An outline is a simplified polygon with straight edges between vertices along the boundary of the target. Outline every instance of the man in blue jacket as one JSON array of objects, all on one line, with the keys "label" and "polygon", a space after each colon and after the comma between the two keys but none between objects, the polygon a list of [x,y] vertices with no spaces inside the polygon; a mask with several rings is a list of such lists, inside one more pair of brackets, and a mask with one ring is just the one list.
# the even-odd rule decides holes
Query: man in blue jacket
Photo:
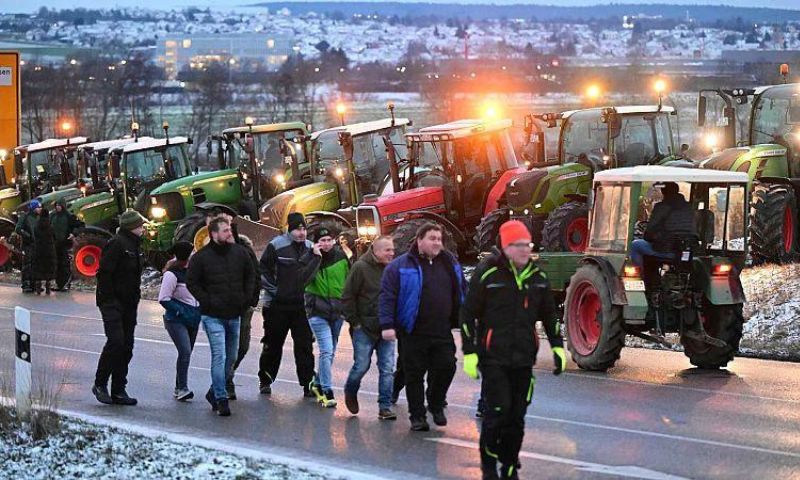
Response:
[{"label": "man in blue jacket", "polygon": [[455,373],[456,365],[456,349],[451,330],[458,327],[458,313],[465,294],[465,282],[461,267],[454,255],[444,249],[442,240],[443,228],[435,223],[426,223],[417,230],[416,241],[408,253],[402,255],[387,266],[383,274],[379,302],[379,317],[383,340],[394,340],[399,334],[403,343],[402,361],[405,374],[407,395],[412,431],[428,431],[430,427],[426,419],[424,378],[427,372],[428,384],[428,408],[436,425],[444,426],[448,423],[444,413],[446,395]]}]

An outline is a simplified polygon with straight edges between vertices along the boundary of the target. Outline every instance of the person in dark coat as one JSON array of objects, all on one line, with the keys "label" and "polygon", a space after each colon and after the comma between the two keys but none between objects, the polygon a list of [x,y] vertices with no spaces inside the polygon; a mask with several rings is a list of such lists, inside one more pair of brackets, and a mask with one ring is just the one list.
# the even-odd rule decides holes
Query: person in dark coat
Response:
[{"label": "person in dark coat", "polygon": [[32,264],[34,256],[35,228],[42,211],[42,204],[38,199],[34,199],[29,202],[28,211],[22,214],[19,218],[15,226],[15,233],[21,237],[21,247],[23,254],[23,259],[21,271],[21,285],[23,293],[34,293],[34,284],[32,276]]},{"label": "person in dark coat", "polygon": [[73,214],[67,209],[66,201],[61,199],[55,203],[54,211],[51,215],[51,222],[55,236],[56,260],[57,258],[55,282],[56,286],[55,291],[61,291],[68,290],[71,277],[70,252],[73,246],[74,235],[77,229],[81,228],[85,225]]},{"label": "person in dark coat", "polygon": [[56,268],[56,244],[55,235],[50,220],[50,216],[48,211],[43,209],[38,222],[35,227],[35,232],[34,253],[32,265],[32,276],[35,286],[35,290],[38,295],[42,292],[42,284],[44,284],[44,289],[48,296],[51,292],[51,281],[55,278]]},{"label": "person in dark coat", "polygon": [[[92,391],[98,401],[105,404],[136,405],[138,401],[126,392],[128,368],[133,354],[135,327],[137,323],[137,310],[141,295],[141,279],[144,263],[141,247],[141,237],[145,220],[136,210],[127,210],[120,215],[118,233],[110,239],[103,249],[97,274],[96,303],[100,310],[107,339],[99,360],[94,384]],[[111,379],[111,391],[110,395],[107,386]]]}]

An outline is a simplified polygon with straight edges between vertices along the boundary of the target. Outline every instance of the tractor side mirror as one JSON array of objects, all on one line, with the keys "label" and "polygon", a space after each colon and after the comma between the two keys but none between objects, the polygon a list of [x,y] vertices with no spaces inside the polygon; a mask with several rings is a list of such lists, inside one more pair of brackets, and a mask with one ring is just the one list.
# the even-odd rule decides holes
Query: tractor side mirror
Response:
[{"label": "tractor side mirror", "polygon": [[704,127],[706,120],[706,115],[707,99],[704,95],[699,95],[697,102],[697,127]]}]

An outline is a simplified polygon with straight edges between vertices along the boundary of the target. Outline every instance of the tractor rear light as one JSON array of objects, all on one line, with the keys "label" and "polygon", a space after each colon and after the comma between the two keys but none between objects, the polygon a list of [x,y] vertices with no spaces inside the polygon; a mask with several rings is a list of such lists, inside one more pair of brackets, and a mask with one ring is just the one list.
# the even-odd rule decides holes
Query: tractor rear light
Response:
[{"label": "tractor rear light", "polygon": [[712,275],[719,276],[725,276],[729,274],[732,270],[732,265],[728,264],[719,264],[713,266],[712,271]]},{"label": "tractor rear light", "polygon": [[639,278],[641,275],[641,271],[639,267],[632,265],[626,265],[623,270],[623,275],[624,277],[633,278]]}]

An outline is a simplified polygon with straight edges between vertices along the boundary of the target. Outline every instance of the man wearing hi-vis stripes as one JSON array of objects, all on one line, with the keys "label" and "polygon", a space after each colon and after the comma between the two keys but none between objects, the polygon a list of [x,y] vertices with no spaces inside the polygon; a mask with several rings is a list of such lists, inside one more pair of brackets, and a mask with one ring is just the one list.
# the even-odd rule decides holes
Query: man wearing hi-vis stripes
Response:
[{"label": "man wearing hi-vis stripes", "polygon": [[543,322],[553,353],[556,367],[553,373],[558,376],[566,367],[566,358],[554,301],[546,275],[540,271],[531,259],[531,236],[526,226],[518,221],[508,221],[502,225],[499,232],[501,251],[497,251],[478,265],[471,279],[466,299],[461,310],[461,330],[465,372],[474,379],[483,376],[482,393],[485,409],[483,417],[480,440],[481,467],[484,479],[518,478],[519,454],[524,434],[525,414],[533,396],[535,381],[533,370],[539,345],[535,325],[537,321]]}]

